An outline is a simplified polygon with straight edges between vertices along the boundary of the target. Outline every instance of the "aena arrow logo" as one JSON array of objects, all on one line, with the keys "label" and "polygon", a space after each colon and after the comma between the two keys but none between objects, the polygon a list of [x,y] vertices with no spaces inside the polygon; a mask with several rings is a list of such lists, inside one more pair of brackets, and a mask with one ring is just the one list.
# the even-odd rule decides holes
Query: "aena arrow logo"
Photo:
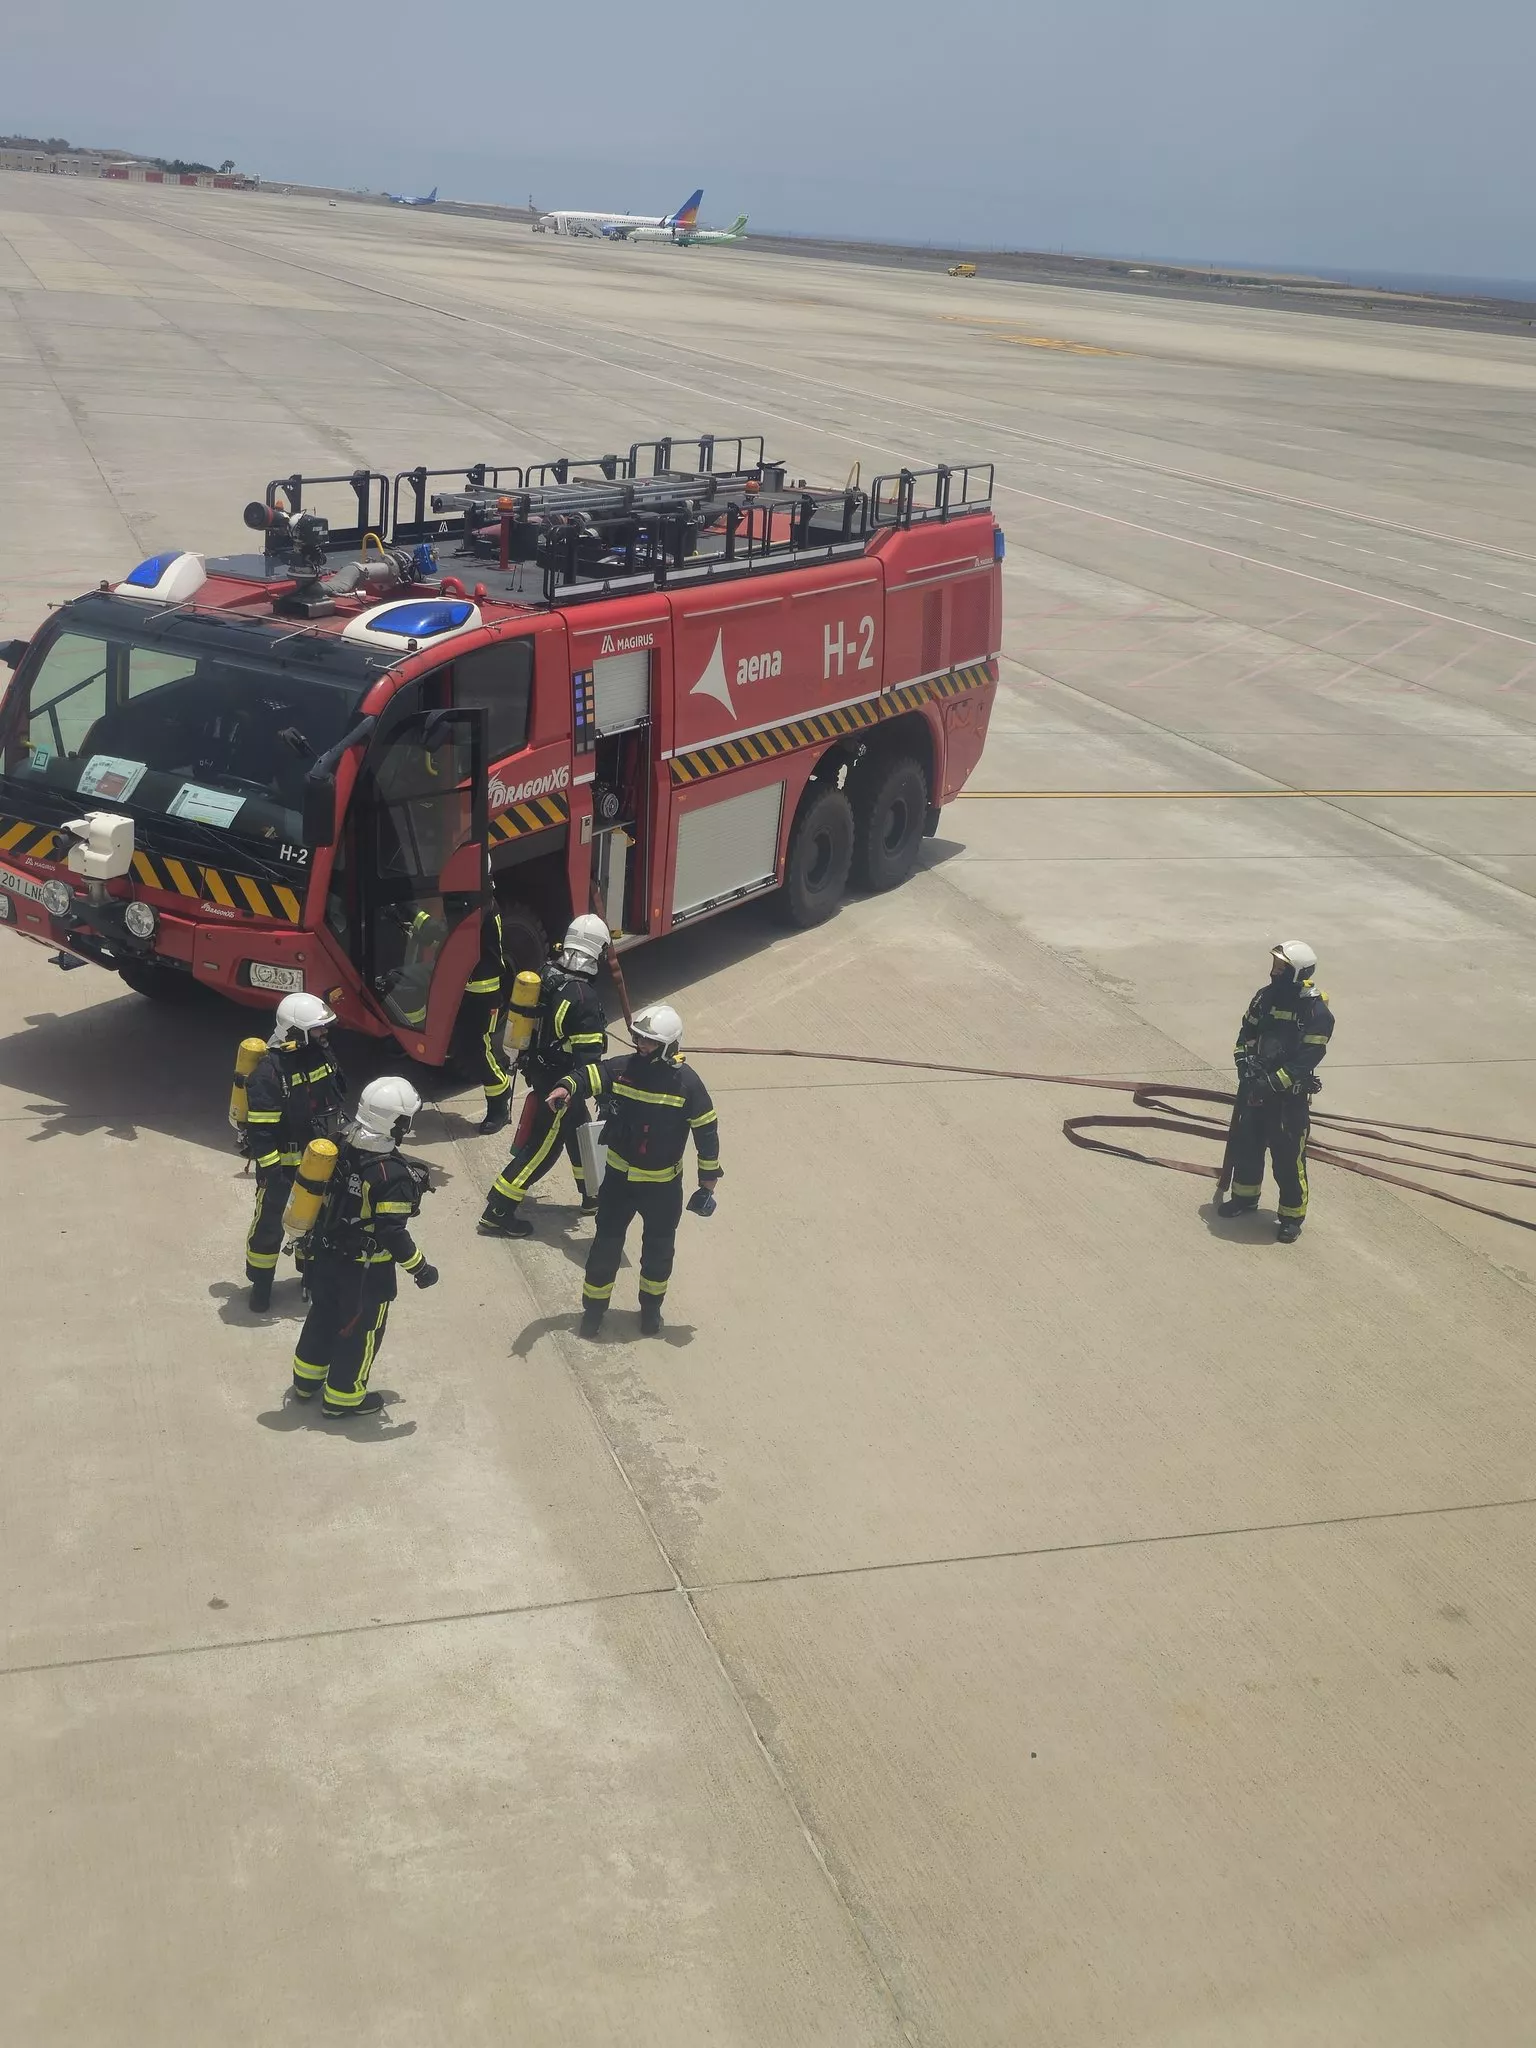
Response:
[{"label": "aena arrow logo", "polygon": [[730,693],[723,657],[723,628],[718,634],[713,651],[703,673],[691,689],[690,695],[705,695],[720,703],[734,720],[736,715]]}]

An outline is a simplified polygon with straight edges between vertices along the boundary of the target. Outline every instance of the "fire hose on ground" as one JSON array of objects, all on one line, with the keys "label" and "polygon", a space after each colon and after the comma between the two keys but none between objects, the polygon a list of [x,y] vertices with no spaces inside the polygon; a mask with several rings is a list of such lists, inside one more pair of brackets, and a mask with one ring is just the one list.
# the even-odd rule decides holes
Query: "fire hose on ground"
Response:
[{"label": "fire hose on ground", "polygon": [[[1128,1094],[1141,1115],[1087,1114],[1063,1119],[1062,1134],[1078,1148],[1215,1181],[1219,1197],[1230,1184],[1237,1099],[1234,1093],[1162,1082],[990,1068],[900,1057],[804,1049],[701,1045],[690,1049],[707,1056],[819,1061],[987,1080],[1000,1080]],[[1522,1229],[1536,1231],[1536,1220],[1470,1200],[1444,1187],[1385,1170],[1391,1166],[1536,1191],[1529,1162],[1422,1142],[1436,1138],[1536,1155],[1536,1142],[1313,1110],[1307,1154],[1309,1163],[1321,1163],[1416,1193]],[[1148,1129],[1163,1135],[1190,1137],[1223,1145],[1222,1163],[1216,1167],[1143,1150],[1085,1133],[1112,1130]],[[610,953],[608,962],[627,1024],[632,1016],[626,983],[617,957]],[[1398,1148],[1393,1152],[1365,1151],[1337,1141],[1347,1137]],[[1212,1111],[1179,1109],[1175,1104],[1212,1105]]]},{"label": "fire hose on ground", "polygon": [[[1236,1097],[1228,1092],[1159,1082],[966,1066],[890,1056],[722,1045],[691,1048],[708,1056],[807,1060],[854,1064],[976,1079],[1001,1080],[1129,1094],[1140,1115],[1087,1114],[1065,1118],[1061,1128],[1070,1143],[1083,1149],[1216,1181],[1223,1194],[1231,1178],[1231,1141]],[[1396,1167],[1536,1191],[1530,1162],[1425,1142],[1434,1138],[1536,1154],[1536,1142],[1313,1110],[1307,1159],[1436,1199],[1522,1229],[1536,1230],[1536,1221],[1466,1198],[1448,1189],[1385,1169]],[[1221,1166],[1214,1166],[1145,1151],[1087,1132],[1140,1129],[1215,1142],[1225,1147]],[[1390,1151],[1366,1150],[1338,1141],[1348,1138],[1394,1147]],[[1212,1105],[1211,1111],[1181,1109],[1180,1104]]]}]

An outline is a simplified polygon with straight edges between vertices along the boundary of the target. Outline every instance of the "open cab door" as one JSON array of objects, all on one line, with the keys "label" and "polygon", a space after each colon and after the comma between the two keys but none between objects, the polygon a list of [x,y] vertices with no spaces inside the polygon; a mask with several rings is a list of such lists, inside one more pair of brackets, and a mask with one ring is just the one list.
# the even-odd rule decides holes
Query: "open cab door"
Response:
[{"label": "open cab door", "polygon": [[438,1065],[445,1057],[465,985],[480,954],[483,912],[489,899],[486,847],[486,768],[482,709],[413,711],[386,727],[374,744],[364,773],[359,835],[362,963],[366,984],[403,1049],[415,1058]]}]

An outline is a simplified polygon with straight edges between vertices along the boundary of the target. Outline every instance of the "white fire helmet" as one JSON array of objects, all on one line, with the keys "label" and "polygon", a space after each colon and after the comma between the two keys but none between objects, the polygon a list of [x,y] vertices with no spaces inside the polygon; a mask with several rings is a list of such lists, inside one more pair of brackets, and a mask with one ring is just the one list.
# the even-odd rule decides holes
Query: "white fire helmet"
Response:
[{"label": "white fire helmet", "polygon": [[603,918],[588,912],[574,918],[567,930],[561,948],[562,962],[568,970],[587,976],[595,974],[611,941],[611,933]]},{"label": "white fire helmet", "polygon": [[279,1046],[292,1036],[304,1043],[314,1033],[322,1031],[335,1022],[335,1014],[318,996],[298,992],[285,997],[278,1006],[275,1017],[275,1027],[268,1041],[270,1046]]},{"label": "white fire helmet", "polygon": [[1317,965],[1317,956],[1313,948],[1303,940],[1291,939],[1278,943],[1272,950],[1272,957],[1292,969],[1298,981],[1306,981],[1315,972]]},{"label": "white fire helmet", "polygon": [[388,1076],[374,1080],[362,1090],[350,1135],[352,1143],[361,1149],[383,1154],[390,1151],[409,1134],[412,1120],[421,1107],[421,1099],[415,1088],[403,1078]]},{"label": "white fire helmet", "polygon": [[669,1005],[663,1003],[649,1006],[634,1014],[631,1023],[631,1035],[637,1050],[643,1054],[657,1048],[666,1055],[678,1051],[683,1031],[683,1024],[679,1013]]}]

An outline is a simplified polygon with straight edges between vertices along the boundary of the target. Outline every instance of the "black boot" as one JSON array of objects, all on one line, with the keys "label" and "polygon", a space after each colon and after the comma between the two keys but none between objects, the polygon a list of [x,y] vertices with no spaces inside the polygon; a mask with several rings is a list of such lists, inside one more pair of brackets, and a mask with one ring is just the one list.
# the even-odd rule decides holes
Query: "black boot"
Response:
[{"label": "black boot", "polygon": [[248,1306],[252,1313],[264,1314],[269,1311],[274,1278],[274,1274],[270,1270],[261,1273],[251,1280],[248,1298]]},{"label": "black boot", "polygon": [[1240,1216],[1255,1213],[1258,1207],[1257,1199],[1227,1197],[1218,1204],[1217,1214],[1225,1220]]},{"label": "black boot", "polygon": [[518,1215],[516,1205],[494,1202],[488,1204],[477,1225],[478,1234],[496,1237],[525,1239],[534,1236],[534,1225]]},{"label": "black boot", "polygon": [[606,1308],[606,1304],[589,1302],[584,1304],[578,1333],[584,1338],[595,1338],[601,1328]]},{"label": "black boot", "polygon": [[1302,1219],[1289,1217],[1280,1219],[1277,1230],[1277,1242],[1289,1244],[1298,1240],[1302,1230]]},{"label": "black boot", "polygon": [[592,1217],[596,1215],[599,1206],[597,1198],[583,1194],[580,1206],[580,1216],[585,1217]]},{"label": "black boot", "polygon": [[506,1128],[510,1121],[510,1108],[503,1097],[495,1102],[488,1102],[484,1117],[477,1128],[481,1135],[491,1135],[499,1132]]},{"label": "black boot", "polygon": [[663,1324],[661,1300],[652,1296],[644,1296],[640,1303],[640,1333],[647,1336],[660,1334]]},{"label": "black boot", "polygon": [[378,1414],[384,1407],[383,1396],[374,1392],[367,1392],[359,1403],[347,1406],[333,1405],[328,1399],[324,1402],[322,1411],[326,1417],[333,1419],[347,1419],[363,1415]]}]

